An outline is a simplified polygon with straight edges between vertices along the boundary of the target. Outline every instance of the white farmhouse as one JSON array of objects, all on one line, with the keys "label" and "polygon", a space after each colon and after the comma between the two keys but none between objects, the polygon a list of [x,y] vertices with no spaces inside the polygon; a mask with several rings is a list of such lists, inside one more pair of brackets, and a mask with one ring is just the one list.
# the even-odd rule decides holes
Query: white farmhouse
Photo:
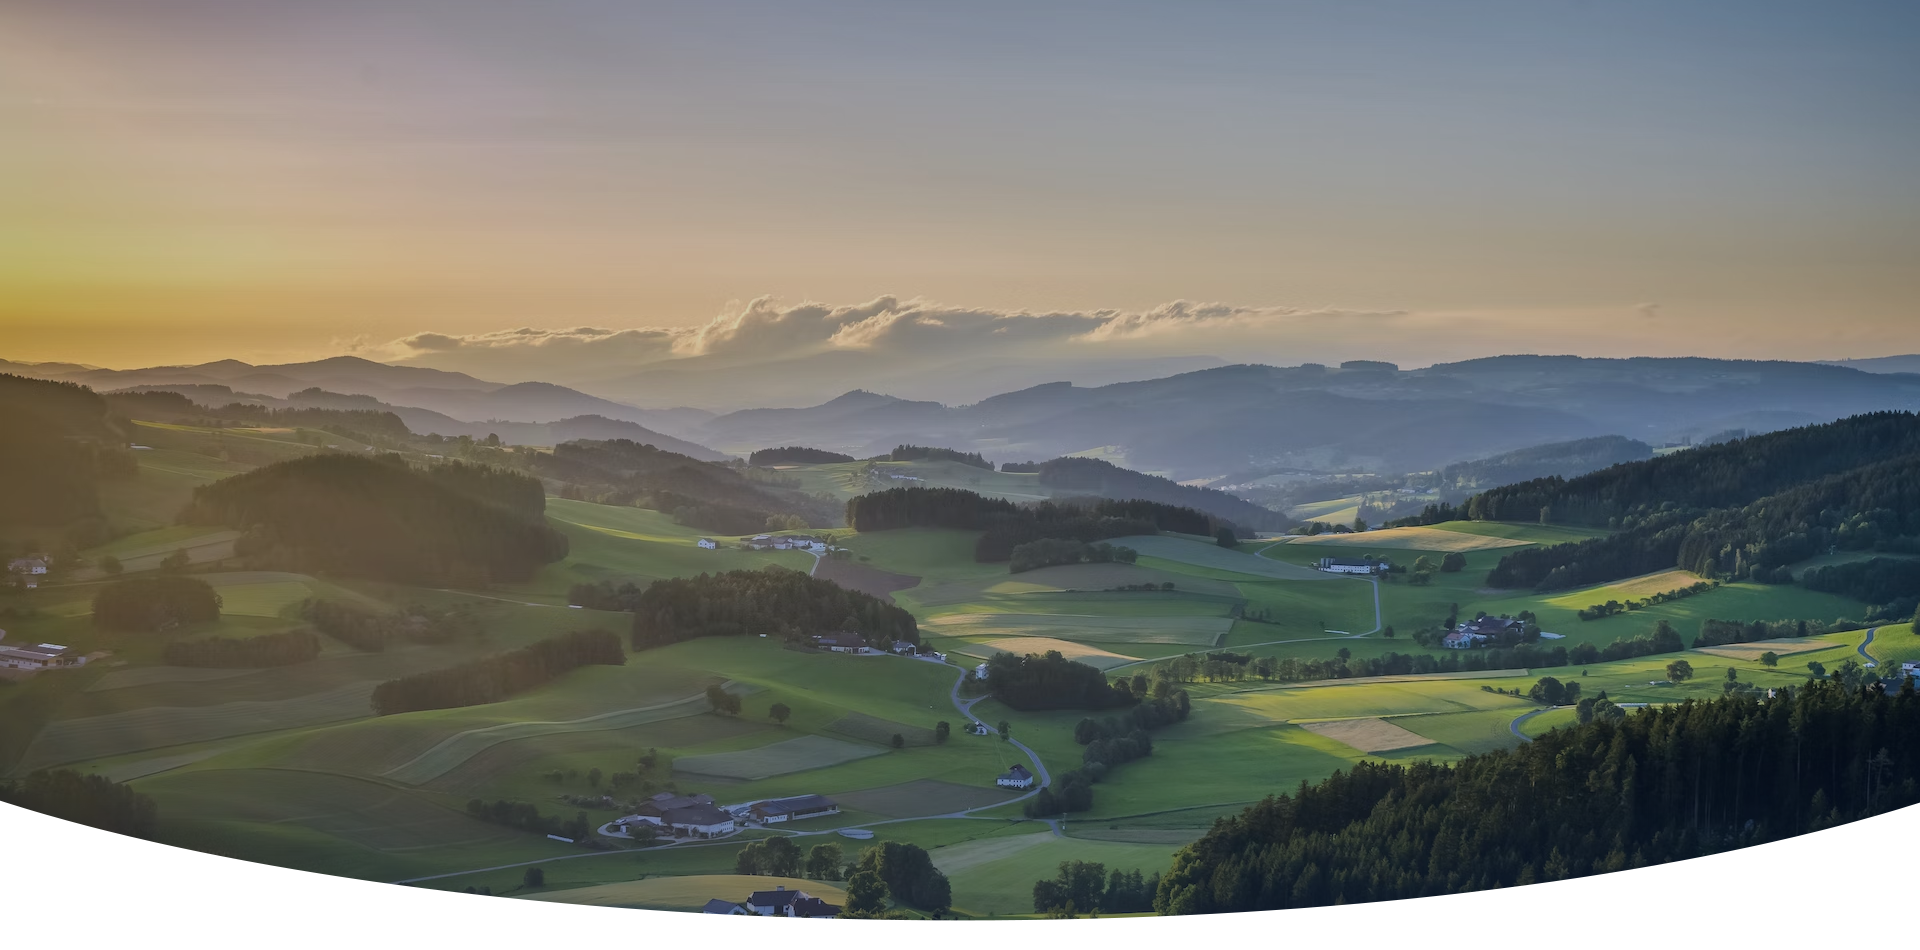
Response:
[{"label": "white farmhouse", "polygon": [[1009,771],[1001,775],[996,781],[996,785],[1002,787],[1021,789],[1031,788],[1035,780],[1033,775],[1021,765],[1015,764]]},{"label": "white farmhouse", "polygon": [[718,545],[714,539],[704,537],[699,539],[696,543],[699,548],[709,550],[717,549]]}]

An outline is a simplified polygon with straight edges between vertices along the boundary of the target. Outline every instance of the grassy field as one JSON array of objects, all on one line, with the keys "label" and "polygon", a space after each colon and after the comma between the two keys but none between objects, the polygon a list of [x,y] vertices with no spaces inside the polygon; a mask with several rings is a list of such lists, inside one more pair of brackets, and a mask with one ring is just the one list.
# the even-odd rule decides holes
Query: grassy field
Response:
[{"label": "grassy field", "polygon": [[968,614],[943,615],[923,622],[923,627],[940,635],[971,638],[992,637],[1016,638],[1030,636],[1089,643],[1116,644],[1176,644],[1202,648],[1213,647],[1232,629],[1232,620],[1224,617],[1181,616],[1133,616],[1052,614]]},{"label": "grassy field", "polygon": [[549,498],[547,512],[550,523],[569,538],[569,557],[542,568],[531,582],[503,586],[499,589],[508,593],[549,598],[558,603],[572,584],[603,581],[643,583],[653,579],[744,569],[755,569],[773,564],[807,572],[813,566],[812,556],[791,551],[747,551],[726,547],[706,551],[694,543],[706,534],[697,529],[673,523],[671,517],[658,511]]},{"label": "grassy field", "polygon": [[1016,916],[1033,914],[1032,893],[1034,881],[1055,876],[1059,864],[1070,859],[1102,863],[1110,870],[1139,870],[1145,873],[1164,872],[1171,864],[1172,847],[1162,844],[1142,844],[1059,837],[1044,831],[1001,837],[947,847],[933,852],[934,862],[952,881],[956,910],[980,916]]},{"label": "grassy field", "polygon": [[1317,521],[1333,524],[1350,524],[1358,515],[1358,508],[1364,496],[1353,495],[1296,505],[1285,512],[1288,516],[1304,522]]},{"label": "grassy field", "polygon": [[735,902],[744,901],[751,893],[784,887],[790,890],[799,890],[832,904],[845,904],[844,884],[789,878],[725,874],[653,878],[554,891],[545,889],[515,894],[525,899],[597,906],[698,912],[709,900],[716,898]]},{"label": "grassy field", "polygon": [[1444,530],[1444,527],[1423,527],[1415,526],[1372,531],[1356,534],[1326,534],[1288,539],[1287,543],[1312,547],[1329,546],[1349,547],[1360,546],[1372,548],[1437,552],[1460,552],[1529,546],[1531,541]]}]

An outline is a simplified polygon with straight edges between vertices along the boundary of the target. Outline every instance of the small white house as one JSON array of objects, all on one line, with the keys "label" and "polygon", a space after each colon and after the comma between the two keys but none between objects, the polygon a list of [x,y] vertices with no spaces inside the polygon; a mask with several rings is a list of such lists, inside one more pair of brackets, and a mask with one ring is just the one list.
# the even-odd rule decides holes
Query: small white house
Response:
[{"label": "small white house", "polygon": [[718,545],[714,539],[702,537],[696,543],[699,548],[709,550],[717,549]]},{"label": "small white house", "polygon": [[996,781],[996,785],[1002,787],[1021,789],[1031,788],[1035,780],[1033,775],[1021,765],[1016,764],[1007,772],[1001,775]]},{"label": "small white house", "polygon": [[44,575],[48,573],[48,565],[45,556],[33,556],[9,560],[8,569],[10,573],[34,576]]},{"label": "small white house", "polygon": [[984,661],[976,666],[974,670],[974,675],[978,680],[985,681],[988,677],[988,666]]}]

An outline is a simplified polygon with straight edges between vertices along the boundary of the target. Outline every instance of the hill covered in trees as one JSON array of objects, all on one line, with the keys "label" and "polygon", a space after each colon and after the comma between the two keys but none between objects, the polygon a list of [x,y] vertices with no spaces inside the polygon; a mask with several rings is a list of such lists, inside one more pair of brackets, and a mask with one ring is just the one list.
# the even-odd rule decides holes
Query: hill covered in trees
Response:
[{"label": "hill covered in trees", "polygon": [[773,527],[830,527],[838,520],[838,500],[806,494],[775,473],[762,472],[753,477],[737,469],[624,439],[601,441],[572,441],[555,446],[551,454],[537,453],[527,457],[531,472],[563,484],[560,495],[603,503],[644,507],[671,513],[677,522],[721,534],[745,534]]},{"label": "hill covered in trees", "polygon": [[1328,905],[1438,895],[1556,880],[1668,862],[1784,838],[1920,802],[1920,699],[1910,687],[1895,691],[1840,682],[1837,675],[1763,700],[1736,697],[1647,708],[1618,720],[1605,718],[1552,732],[1512,750],[1472,755],[1452,765],[1364,763],[1290,794],[1274,795],[1230,818],[1176,854],[1154,900],[1163,914],[1214,913]]},{"label": "hill covered in trees", "polygon": [[271,464],[197,489],[183,519],[189,523],[229,525],[247,531],[236,550],[257,566],[357,576],[409,583],[466,586],[525,579],[542,565],[565,557],[568,540],[541,520],[531,498],[540,485],[526,476],[451,466],[419,470],[394,457],[375,459],[329,453]]},{"label": "hill covered in trees", "polygon": [[[1576,523],[1606,514],[1605,524],[1621,530],[1606,537],[1507,554],[1488,576],[1490,586],[1554,591],[1677,567],[1708,576],[1776,582],[1790,581],[1790,565],[1831,549],[1920,553],[1920,419],[1908,413],[1883,413],[1749,439],[1618,467],[1573,480],[1547,479],[1476,495],[1463,509],[1469,516],[1490,517],[1510,508],[1518,512],[1539,503],[1542,520],[1555,520],[1554,511],[1576,511]],[[1660,499],[1669,487],[1675,500]]]},{"label": "hill covered in trees", "polygon": [[0,374],[0,527],[69,527],[85,521],[92,527],[79,526],[80,541],[91,543],[104,537],[98,486],[100,479],[131,476],[137,466],[125,447],[126,441],[105,400],[85,386]]},{"label": "hill covered in trees", "polygon": [[858,496],[846,502],[846,522],[858,531],[877,531],[913,527],[932,527],[984,530],[974,549],[976,562],[1008,561],[1016,547],[1045,539],[1069,540],[1088,544],[1105,539],[1166,531],[1207,536],[1232,525],[1198,510],[1143,500],[1075,499],[1017,505],[1003,499],[991,499],[963,489],[904,487]]},{"label": "hill covered in trees", "polygon": [[750,454],[748,461],[751,466],[766,467],[781,465],[828,464],[856,461],[853,456],[830,451],[799,446],[785,446],[787,447],[760,449]]},{"label": "hill covered in trees", "polygon": [[1072,457],[1061,457],[1037,465],[1040,483],[1060,491],[1083,492],[1113,499],[1134,499],[1199,510],[1231,524],[1254,530],[1278,530],[1290,526],[1291,521],[1282,514],[1220,490],[1183,485],[1169,479],[1130,470],[1099,459]]},{"label": "hill covered in trees", "polygon": [[1432,487],[1441,492],[1470,492],[1552,477],[1571,478],[1620,464],[1651,459],[1654,455],[1652,447],[1641,441],[1614,435],[1533,446],[1476,460],[1451,464],[1441,469]]},{"label": "hill covered in trees", "polygon": [[742,570],[654,581],[633,600],[632,644],[638,650],[702,637],[764,635],[794,638],[843,632],[857,633],[875,645],[889,645],[895,640],[920,643],[916,620],[906,610],[861,592],[844,589],[837,584],[783,568],[771,567],[755,571]]}]

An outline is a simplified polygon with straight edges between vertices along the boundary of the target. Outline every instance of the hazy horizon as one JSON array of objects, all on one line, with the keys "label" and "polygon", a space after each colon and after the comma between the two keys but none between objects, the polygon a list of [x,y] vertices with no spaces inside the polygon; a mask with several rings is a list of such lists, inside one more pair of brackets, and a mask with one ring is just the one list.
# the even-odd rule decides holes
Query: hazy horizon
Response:
[{"label": "hazy horizon", "polygon": [[726,361],[745,352],[876,352],[905,361],[1002,354],[1100,360],[1180,353],[1277,363],[1375,358],[1413,365],[1507,352],[1833,359],[1919,351],[1920,193],[1909,186],[1920,130],[1904,117],[1920,86],[1910,8],[1757,4],[1451,7],[1017,6],[953,10],[855,4],[659,8],[586,2],[350,5],[184,0],[159,18],[127,0],[21,0],[0,11],[0,118],[20,134],[0,160],[0,315],[8,358],[135,366],[234,358],[279,363],[346,353],[530,379],[631,368],[668,355]]}]

